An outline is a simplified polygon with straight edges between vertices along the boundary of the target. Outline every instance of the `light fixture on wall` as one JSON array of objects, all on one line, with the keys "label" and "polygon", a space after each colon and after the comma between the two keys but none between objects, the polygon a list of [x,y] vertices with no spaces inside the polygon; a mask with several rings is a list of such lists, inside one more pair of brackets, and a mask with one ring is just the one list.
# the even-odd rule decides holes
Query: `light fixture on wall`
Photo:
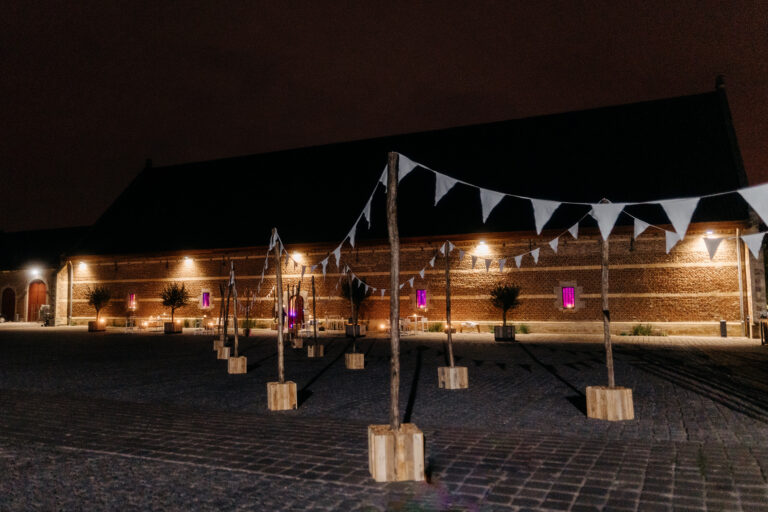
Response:
[{"label": "light fixture on wall", "polygon": [[485,256],[489,254],[490,250],[488,246],[484,241],[480,241],[476,247],[474,251],[476,255],[481,256]]},{"label": "light fixture on wall", "polygon": [[41,269],[34,267],[30,269],[29,272],[31,276],[36,278],[40,276],[40,270]]},{"label": "light fixture on wall", "polygon": [[707,230],[706,233],[706,238],[713,238],[714,236],[714,232],[711,230]]},{"label": "light fixture on wall", "polygon": [[185,263],[188,265],[192,264],[193,262],[193,261],[189,256],[185,256],[184,259]]},{"label": "light fixture on wall", "polygon": [[302,263],[303,261],[303,256],[302,254],[298,252],[294,252],[292,255],[293,260],[297,262],[298,263]]},{"label": "light fixture on wall", "polygon": [[81,261],[80,263],[79,261],[78,269],[82,271],[86,269],[87,268],[87,264],[83,261]]}]

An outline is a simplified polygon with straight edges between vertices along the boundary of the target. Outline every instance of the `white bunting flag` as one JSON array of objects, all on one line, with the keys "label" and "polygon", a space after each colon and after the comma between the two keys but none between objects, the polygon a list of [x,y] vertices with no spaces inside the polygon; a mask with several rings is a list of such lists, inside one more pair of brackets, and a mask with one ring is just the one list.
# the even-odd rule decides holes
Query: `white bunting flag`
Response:
[{"label": "white bunting flag", "polygon": [[481,188],[479,188],[482,210],[483,222],[484,224],[492,211],[498,204],[504,198],[505,194],[498,192]]},{"label": "white bunting flag", "polygon": [[373,197],[374,196],[371,196],[365,206],[362,213],[365,218],[366,219],[368,224],[368,228],[370,229],[371,225],[371,205]]},{"label": "white bunting flag", "polygon": [[679,235],[673,231],[665,231],[665,246],[666,254],[669,254],[670,250],[675,246],[680,239]]},{"label": "white bunting flag", "polygon": [[739,194],[743,197],[752,208],[763,221],[764,223],[768,224],[768,183],[750,187],[739,190]]},{"label": "white bunting flag", "polygon": [[538,199],[530,199],[533,209],[537,234],[540,234],[544,226],[549,220],[556,209],[560,206],[560,202]]},{"label": "white bunting flag", "polygon": [[445,255],[445,253],[446,243],[444,243],[440,246],[439,250],[440,254]]},{"label": "white bunting flag", "polygon": [[435,192],[434,205],[436,206],[448,191],[450,191],[457,182],[457,180],[441,173],[435,172],[436,181],[435,188]]},{"label": "white bunting flag", "polygon": [[486,271],[489,272],[490,266],[492,262],[492,259],[485,259],[485,261]]},{"label": "white bunting flag", "polygon": [[757,233],[745,235],[740,236],[746,244],[756,260],[759,258],[759,254],[762,244],[765,232],[760,232],[762,233]]},{"label": "white bunting flag", "polygon": [[372,293],[375,293],[377,290],[377,288],[375,287],[371,287],[372,291]]},{"label": "white bunting flag", "polygon": [[499,259],[499,271],[503,273],[506,260],[505,258],[501,258],[503,259]]},{"label": "white bunting flag", "polygon": [[262,271],[261,276],[260,282],[261,281],[265,280],[264,279],[264,271]]},{"label": "white bunting flag", "polygon": [[557,253],[558,250],[559,238],[552,239],[549,243],[550,246],[555,253]]},{"label": "white bunting flag", "polygon": [[348,235],[349,241],[351,246],[354,247],[355,245],[355,240],[357,225],[359,221],[358,217],[358,221],[355,222]]},{"label": "white bunting flag", "polygon": [[476,264],[477,258],[477,256],[473,255],[471,257],[472,266],[471,264],[472,269],[474,269]]},{"label": "white bunting flag", "polygon": [[429,261],[429,265],[432,267],[434,267],[435,262],[436,258],[436,256],[433,256]]},{"label": "white bunting flag", "polygon": [[383,288],[381,289],[380,290],[381,297],[383,297],[385,293],[386,289]]},{"label": "white bunting flag", "polygon": [[328,258],[325,258],[325,259],[321,261],[323,277],[325,278],[326,274],[326,267],[328,262]]},{"label": "white bunting flag", "polygon": [[448,241],[448,251],[449,253],[453,251],[455,247],[455,246],[452,242]]},{"label": "white bunting flag", "polygon": [[411,288],[413,288],[414,279],[416,278],[413,277],[408,280],[408,281],[410,285]]},{"label": "white bunting flag", "polygon": [[388,184],[388,164],[386,164],[383,171],[379,181],[383,186],[385,190],[386,191]]},{"label": "white bunting flag", "polygon": [[574,239],[578,239],[579,223],[578,225],[578,222],[571,226],[568,230],[568,231]]},{"label": "white bunting flag", "polygon": [[340,260],[340,255],[342,246],[340,245],[333,251],[333,255],[335,256],[337,268],[339,268]]},{"label": "white bunting flag", "polygon": [[401,289],[404,287],[405,283],[401,283],[399,286],[400,290]]},{"label": "white bunting flag", "polygon": [[695,209],[699,201],[699,198],[689,198],[687,199],[679,199],[662,201],[658,202],[660,203],[674,228],[682,240],[684,237]]},{"label": "white bunting flag", "polygon": [[713,259],[716,252],[721,242],[723,241],[723,237],[713,238],[708,238],[704,238],[705,245],[709,254],[711,260]]},{"label": "white bunting flag", "polygon": [[519,268],[520,268],[523,256],[524,255],[519,255],[514,257],[515,263],[518,269]]},{"label": "white bunting flag", "polygon": [[418,164],[407,157],[405,155],[399,154],[398,173],[398,182],[402,181],[402,179],[408,175]]},{"label": "white bunting flag", "polygon": [[364,284],[365,288],[365,292],[366,296],[368,294],[369,286],[368,284]]},{"label": "white bunting flag", "polygon": [[540,248],[537,248],[530,252],[536,264],[538,263],[539,255]]},{"label": "white bunting flag", "polygon": [[625,205],[625,203],[600,203],[598,204],[592,204],[592,209],[591,214],[597,221],[603,240],[607,240],[615,224],[618,217]]},{"label": "white bunting flag", "polygon": [[461,263],[465,254],[465,251],[463,250],[459,250],[459,263]]},{"label": "white bunting flag", "polygon": [[635,217],[634,222],[634,232],[633,236],[635,239],[647,229],[650,225],[647,223]]},{"label": "white bunting flag", "polygon": [[306,266],[302,265],[301,268],[301,278],[303,281],[304,273],[305,275]]},{"label": "white bunting flag", "polygon": [[317,268],[318,264],[315,264],[310,267],[310,273],[314,273],[315,269]]},{"label": "white bunting flag", "polygon": [[422,280],[424,279],[425,270],[423,267],[419,273],[419,275]]}]

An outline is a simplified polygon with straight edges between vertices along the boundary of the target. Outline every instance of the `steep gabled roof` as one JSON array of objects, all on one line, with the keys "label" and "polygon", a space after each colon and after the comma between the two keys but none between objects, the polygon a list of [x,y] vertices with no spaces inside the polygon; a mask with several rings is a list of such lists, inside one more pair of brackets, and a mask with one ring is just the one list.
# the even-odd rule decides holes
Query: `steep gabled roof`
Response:
[{"label": "steep gabled roof", "polygon": [[[432,168],[461,179],[495,190],[549,199],[596,202],[604,197],[618,203],[707,194],[746,186],[723,90],[709,93],[590,110],[318,146],[234,158],[145,169],[97,222],[77,252],[100,254],[236,247],[266,244],[271,227],[277,226],[285,242],[341,241],[364,206],[385,165],[388,151],[397,151]],[[505,199],[483,225],[477,190],[457,185],[437,206],[433,208],[434,176],[418,169],[401,182],[399,208],[401,236],[409,236],[534,229],[529,201]],[[729,196],[702,201],[693,221],[746,219],[748,209],[739,199]],[[361,225],[358,238],[385,238],[384,197],[380,187],[373,204],[373,228],[370,232]],[[563,207],[556,213],[548,227],[568,227],[586,211],[584,207]],[[634,209],[651,223],[667,222],[658,205]]]}]

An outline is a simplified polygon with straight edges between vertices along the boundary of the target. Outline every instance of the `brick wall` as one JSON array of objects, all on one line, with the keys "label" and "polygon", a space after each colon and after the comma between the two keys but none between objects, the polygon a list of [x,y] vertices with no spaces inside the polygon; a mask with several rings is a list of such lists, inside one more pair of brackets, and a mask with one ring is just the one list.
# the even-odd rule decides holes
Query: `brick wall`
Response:
[{"label": "brick wall", "polygon": [[[12,270],[0,271],[0,299],[5,289],[11,288],[15,295],[15,313],[18,314],[19,321],[31,321],[34,319],[28,318],[28,306],[27,297],[30,284],[35,281],[42,281],[46,286],[46,303],[51,305],[56,304],[56,298],[57,294],[56,285],[56,270],[40,268],[38,274],[33,274],[30,269]],[[6,318],[6,321],[13,321],[15,318]]]}]

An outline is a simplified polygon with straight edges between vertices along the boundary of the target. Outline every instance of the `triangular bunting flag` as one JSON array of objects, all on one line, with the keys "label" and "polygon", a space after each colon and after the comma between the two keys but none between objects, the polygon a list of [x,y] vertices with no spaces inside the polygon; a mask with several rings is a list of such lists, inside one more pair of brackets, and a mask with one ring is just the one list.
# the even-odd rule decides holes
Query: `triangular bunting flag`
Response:
[{"label": "triangular bunting flag", "polygon": [[500,201],[504,198],[505,194],[498,192],[481,188],[479,188],[482,211],[483,221],[485,223],[492,210],[498,205]]},{"label": "triangular bunting flag", "polygon": [[399,153],[398,173],[398,182],[402,181],[402,179],[408,175],[418,164],[414,162],[404,155],[400,154]]},{"label": "triangular bunting flag", "polygon": [[368,284],[363,285],[365,286],[365,292],[366,296],[368,294],[369,286]]},{"label": "triangular bunting flag", "polygon": [[413,288],[414,279],[416,278],[413,277],[408,280],[408,281],[410,285],[411,288]]},{"label": "triangular bunting flag", "polygon": [[530,252],[533,258],[535,263],[537,264],[538,262],[540,248],[537,248]]},{"label": "triangular bunting flag", "polygon": [[301,268],[301,279],[303,279],[305,273],[306,267],[307,266],[302,265]]},{"label": "triangular bunting flag", "polygon": [[705,236],[704,241],[711,260],[713,259],[716,252],[719,246],[723,239],[722,237],[714,238],[706,238]]},{"label": "triangular bunting flag", "polygon": [[270,238],[269,247],[268,251],[271,251],[274,247],[276,243],[277,237],[277,232],[276,232],[272,234]]},{"label": "triangular bunting flag", "polygon": [[500,259],[499,260],[499,271],[502,272],[504,271],[504,267],[506,262],[506,259],[504,258]]},{"label": "triangular bunting flag", "polygon": [[764,223],[768,224],[768,183],[742,189],[738,191],[739,193],[747,202],[762,220]]},{"label": "triangular bunting flag", "polygon": [[459,263],[461,263],[465,254],[465,251],[463,250],[459,250]]},{"label": "triangular bunting flag", "polygon": [[452,242],[448,241],[448,249],[449,253],[453,251],[455,247],[455,246]]},{"label": "triangular bunting flag", "polygon": [[388,181],[388,164],[385,165],[385,166],[382,174],[379,181],[383,186],[385,190],[387,189]]},{"label": "triangular bunting flag", "polygon": [[381,297],[383,297],[385,293],[386,289],[383,288],[381,289],[380,290]]},{"label": "triangular bunting flag", "polygon": [[492,259],[485,259],[485,261],[486,271],[489,272],[490,266],[492,262]]},{"label": "triangular bunting flag", "polygon": [[371,205],[373,197],[374,196],[371,196],[365,206],[362,213],[365,218],[366,219],[368,224],[368,228],[370,229],[371,225]]},{"label": "triangular bunting flag", "polygon": [[741,237],[748,247],[750,251],[753,255],[755,259],[759,259],[759,254],[762,244],[765,232],[761,232],[763,233],[758,233],[743,235]]},{"label": "triangular bunting flag", "polygon": [[559,241],[559,238],[552,239],[549,243],[550,246],[555,253],[557,253]]},{"label": "triangular bunting flag", "polygon": [[401,289],[404,287],[405,283],[401,283],[399,286],[400,290]]},{"label": "triangular bunting flag", "polygon": [[618,217],[625,205],[625,203],[600,203],[596,204],[592,204],[591,214],[597,221],[603,240],[607,240],[613,228]]},{"label": "triangular bunting flag", "polygon": [[473,255],[471,257],[472,266],[471,264],[472,269],[474,269],[477,260],[477,256]]},{"label": "triangular bunting flag", "polygon": [[440,246],[439,250],[440,254],[445,255],[445,251],[446,243],[444,243]]},{"label": "triangular bunting flag", "polygon": [[682,240],[684,237],[695,209],[699,201],[699,198],[688,198],[686,199],[680,199],[661,201],[659,203],[663,208],[674,228]]},{"label": "triangular bunting flag", "polygon": [[350,231],[348,235],[349,241],[351,246],[354,247],[355,245],[355,240],[357,225],[359,221],[359,219],[357,220],[353,226]]},{"label": "triangular bunting flag", "polygon": [[635,239],[646,230],[649,226],[649,224],[635,217],[634,222],[634,232],[633,236]]},{"label": "triangular bunting flag", "polygon": [[425,270],[423,267],[419,273],[420,278],[423,279],[424,279]]},{"label": "triangular bunting flag", "polygon": [[314,273],[315,269],[317,268],[318,264],[315,264],[310,267],[310,273]]},{"label": "triangular bunting flag", "polygon": [[519,255],[514,257],[515,263],[518,269],[519,268],[520,268],[523,256],[524,255]]},{"label": "triangular bunting flag", "polygon": [[549,220],[554,212],[559,206],[560,202],[532,198],[530,200],[532,204],[537,234],[540,234],[544,226]]},{"label": "triangular bunting flag", "polygon": [[447,192],[451,190],[458,180],[437,172],[435,172],[436,181],[435,186],[435,192],[434,205],[436,206],[442,198]]},{"label": "triangular bunting flag", "polygon": [[432,267],[434,267],[436,257],[434,256],[430,259],[429,264]]},{"label": "triangular bunting flag", "polygon": [[568,231],[574,239],[578,239],[579,223],[578,225],[578,222],[571,226],[568,230]]},{"label": "triangular bunting flag", "polygon": [[335,256],[337,268],[339,268],[340,259],[340,255],[342,246],[340,245],[333,251],[333,255]]},{"label": "triangular bunting flag", "polygon": [[328,262],[328,258],[325,258],[325,259],[321,261],[323,277],[325,278],[326,274],[326,267]]},{"label": "triangular bunting flag", "polygon": [[680,239],[679,235],[673,231],[665,231],[665,246],[666,254],[669,254],[670,250],[675,246]]}]

